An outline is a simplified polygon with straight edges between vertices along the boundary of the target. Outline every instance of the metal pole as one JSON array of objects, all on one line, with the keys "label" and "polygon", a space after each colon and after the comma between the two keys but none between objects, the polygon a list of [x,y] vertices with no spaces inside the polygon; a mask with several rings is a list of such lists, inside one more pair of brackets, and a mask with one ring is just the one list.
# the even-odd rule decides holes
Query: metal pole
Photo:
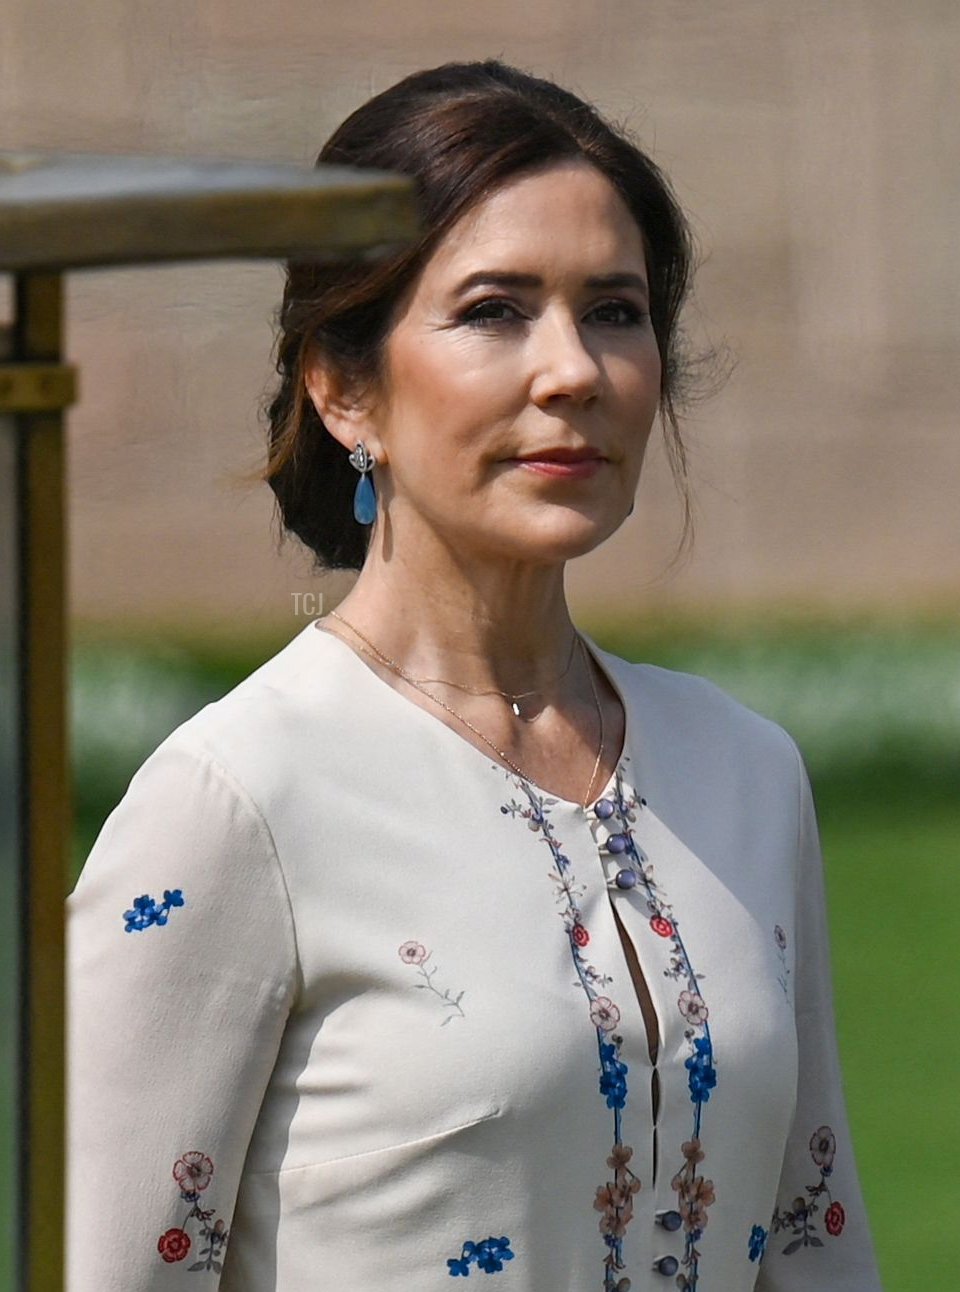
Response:
[{"label": "metal pole", "polygon": [[[64,405],[72,399],[72,373],[60,366],[62,326],[62,279],[55,272],[17,275],[10,363],[0,364],[0,410],[13,411],[5,429],[5,450],[14,463],[14,495],[15,633],[8,631],[20,695],[15,734],[16,766],[14,877],[8,856],[4,884],[15,890],[14,977],[17,983],[15,1059],[19,1091],[19,1110],[10,1160],[16,1186],[7,1203],[11,1210],[13,1284],[24,1292],[53,1292],[63,1286],[63,1202],[61,1182],[50,1177],[63,1160],[64,1112],[63,903],[67,888],[71,806],[67,728],[67,667],[65,555]],[[13,420],[13,453],[8,447]]]},{"label": "metal pole", "polygon": [[[15,1111],[20,1080],[20,1033],[19,1022],[22,957],[20,926],[20,873],[22,856],[20,818],[21,745],[20,660],[19,627],[20,620],[17,431],[14,416],[0,413],[0,1019],[4,1020],[0,1032],[0,1289],[19,1287],[20,1252],[25,1231],[21,1213],[21,1127]],[[0,366],[8,353],[13,340],[6,328],[0,332]]]}]

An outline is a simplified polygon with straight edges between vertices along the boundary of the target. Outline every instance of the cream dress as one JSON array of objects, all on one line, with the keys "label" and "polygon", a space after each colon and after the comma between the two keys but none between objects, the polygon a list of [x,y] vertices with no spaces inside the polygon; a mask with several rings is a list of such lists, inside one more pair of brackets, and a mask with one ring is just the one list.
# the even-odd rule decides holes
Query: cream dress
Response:
[{"label": "cream dress", "polygon": [[[442,1292],[462,1278],[500,1292],[653,1292],[674,1287],[710,1292],[876,1292],[879,1286],[848,1130],[834,1032],[821,862],[808,782],[794,744],[783,731],[700,678],[625,661],[584,640],[624,703],[627,735],[616,773],[588,809],[548,793],[505,768],[378,677],[344,641],[310,624],[234,690],[183,724],[145,761],[104,826],[69,903],[69,1292]],[[654,1001],[661,1041],[655,1069],[615,914],[633,945]]]}]

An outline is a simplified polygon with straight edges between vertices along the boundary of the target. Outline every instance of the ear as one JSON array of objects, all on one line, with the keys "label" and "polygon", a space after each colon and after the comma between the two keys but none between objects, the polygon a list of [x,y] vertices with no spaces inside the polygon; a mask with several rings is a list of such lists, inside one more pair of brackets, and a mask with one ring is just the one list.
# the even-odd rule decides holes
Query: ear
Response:
[{"label": "ear", "polygon": [[385,456],[379,436],[375,415],[375,401],[370,397],[363,397],[347,389],[342,380],[316,357],[309,357],[304,368],[304,383],[308,396],[329,433],[350,453],[354,450],[358,441],[362,440],[378,464],[384,464]]}]

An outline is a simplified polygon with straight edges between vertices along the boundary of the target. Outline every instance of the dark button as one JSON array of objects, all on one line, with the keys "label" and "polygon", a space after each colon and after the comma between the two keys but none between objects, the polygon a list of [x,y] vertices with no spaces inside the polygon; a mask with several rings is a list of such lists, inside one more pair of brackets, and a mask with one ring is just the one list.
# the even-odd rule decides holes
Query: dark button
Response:
[{"label": "dark button", "polygon": [[666,1230],[670,1232],[674,1232],[680,1229],[683,1223],[681,1214],[675,1210],[666,1210],[657,1213],[656,1219],[661,1226]]},{"label": "dark button", "polygon": [[602,797],[594,806],[594,810],[597,817],[601,819],[607,819],[614,815],[615,807],[613,802]]},{"label": "dark button", "polygon": [[653,1268],[656,1272],[666,1276],[671,1276],[676,1274],[679,1268],[679,1262],[677,1258],[671,1255],[667,1255],[657,1259],[654,1263]]},{"label": "dark button", "polygon": [[606,842],[606,847],[609,852],[613,854],[621,854],[627,850],[628,844],[628,838],[627,834],[615,833],[609,836]]},{"label": "dark button", "polygon": [[637,882],[637,875],[633,870],[623,869],[617,872],[614,880],[616,887],[626,890],[634,888]]}]

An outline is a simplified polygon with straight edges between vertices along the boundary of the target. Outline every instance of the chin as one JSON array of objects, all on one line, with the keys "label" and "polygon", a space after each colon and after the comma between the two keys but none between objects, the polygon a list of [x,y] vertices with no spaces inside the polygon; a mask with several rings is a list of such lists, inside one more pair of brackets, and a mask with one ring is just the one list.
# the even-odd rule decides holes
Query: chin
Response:
[{"label": "chin", "polygon": [[531,518],[529,525],[522,529],[512,526],[509,534],[501,532],[491,546],[501,555],[535,564],[555,565],[585,555],[594,550],[619,529],[626,517],[592,517],[567,510],[562,516],[550,518]]}]

